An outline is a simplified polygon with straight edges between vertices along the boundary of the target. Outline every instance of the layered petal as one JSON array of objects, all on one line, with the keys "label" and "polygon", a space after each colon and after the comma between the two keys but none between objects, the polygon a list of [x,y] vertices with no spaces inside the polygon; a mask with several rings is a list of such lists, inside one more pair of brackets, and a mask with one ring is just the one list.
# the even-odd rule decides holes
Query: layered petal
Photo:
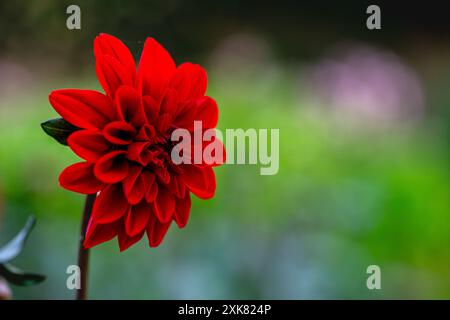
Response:
[{"label": "layered petal", "polygon": [[166,185],[170,182],[171,176],[171,175],[166,167],[160,166],[162,167],[157,167],[153,170],[159,182],[160,182],[165,185]]},{"label": "layered petal", "polygon": [[102,133],[98,131],[88,130],[80,130],[71,134],[67,140],[68,144],[73,151],[79,156],[84,159],[90,162],[94,162],[100,158],[107,153],[110,148],[110,144],[104,137]]},{"label": "layered petal", "polygon": [[103,130],[103,134],[106,140],[107,140],[111,143],[118,145],[127,145],[131,143],[136,134],[136,129],[131,125],[123,121],[115,121],[106,125]]},{"label": "layered petal", "polygon": [[114,98],[117,91],[119,87],[126,85],[127,86],[133,86],[134,82],[130,75],[128,74],[126,69],[114,58],[110,56],[102,55],[96,58],[96,69],[97,77],[100,83],[106,94],[112,98]]},{"label": "layered petal", "polygon": [[120,228],[120,224],[118,221],[111,223],[107,224],[103,224],[95,223],[91,217],[88,226],[84,242],[83,243],[84,248],[87,249],[112,239],[117,235]]},{"label": "layered petal", "polygon": [[170,221],[166,223],[162,223],[153,215],[152,215],[148,224],[147,229],[146,229],[150,247],[155,247],[159,246],[167,232],[170,226],[171,222],[172,221]]},{"label": "layered petal", "polygon": [[104,184],[98,180],[95,176],[93,172],[93,164],[85,162],[79,162],[81,163],[76,163],[68,167],[60,174],[59,181],[61,186],[66,189],[72,191],[84,194],[92,194],[96,193],[103,188]]},{"label": "layered petal", "polygon": [[177,112],[173,120],[173,125],[178,128],[183,128],[192,131],[194,127],[194,121],[197,115],[197,110],[198,104],[197,100],[189,100],[189,101],[179,104]]},{"label": "layered petal", "polygon": [[191,207],[191,201],[190,194],[188,193],[187,192],[185,198],[180,199],[176,199],[175,214],[174,218],[179,228],[184,228],[186,225],[188,221],[190,213]]},{"label": "layered petal", "polygon": [[118,240],[120,251],[122,252],[127,249],[132,245],[139,241],[143,236],[145,232],[145,230],[144,230],[138,234],[132,237],[128,236],[126,232],[123,229],[118,235]]},{"label": "layered petal", "polygon": [[195,118],[196,121],[201,121],[203,129],[215,128],[217,126],[218,118],[218,108],[217,104],[214,99],[209,97],[205,97],[197,100],[197,108]]},{"label": "layered petal", "polygon": [[167,89],[161,101],[159,113],[161,114],[159,115],[168,114],[172,115],[172,119],[177,112],[178,106],[178,96],[177,92],[173,89]]},{"label": "layered petal", "polygon": [[142,97],[142,99],[144,110],[148,123],[155,125],[156,122],[158,117],[161,103],[160,99],[157,100],[149,95],[146,95]]},{"label": "layered petal", "polygon": [[182,101],[200,98],[204,96],[207,88],[207,75],[204,69],[200,66],[196,64],[188,63],[183,63],[178,67],[170,81],[169,86],[177,91],[179,96],[179,100]]},{"label": "layered petal", "polygon": [[158,193],[156,199],[153,204],[154,211],[156,216],[160,222],[165,223],[169,222],[171,220],[175,210],[175,199],[172,193],[165,187],[159,185],[158,189]]},{"label": "layered petal", "polygon": [[148,161],[151,156],[152,155],[147,152],[147,148],[150,146],[150,142],[146,141],[137,141],[139,142],[134,142],[129,145],[127,149],[127,158],[132,161],[139,163],[142,165],[147,165]]},{"label": "layered petal", "polygon": [[168,186],[167,186],[174,195],[178,198],[184,198],[186,193],[186,189],[185,185],[179,175],[175,175],[173,174],[170,179]]},{"label": "layered petal", "polygon": [[77,127],[87,129],[101,129],[114,118],[115,110],[112,101],[104,95],[96,91],[75,89],[63,89],[53,91],[49,96],[49,101],[56,111],[68,122]]},{"label": "layered petal", "polygon": [[126,45],[121,41],[117,38],[113,36],[108,34],[103,33],[95,38],[94,43],[94,54],[96,58],[102,55],[110,56],[114,58],[123,66],[133,79],[134,79],[136,71],[136,65],[133,57],[130,51]]},{"label": "layered petal", "polygon": [[121,86],[116,93],[116,102],[118,114],[121,119],[122,120],[131,124],[136,127],[140,127],[146,123],[146,117],[144,111],[142,102],[139,93],[133,88],[129,86]]},{"label": "layered petal", "polygon": [[135,138],[136,141],[153,141],[155,137],[156,132],[153,126],[148,124],[144,124],[140,129],[136,137]]},{"label": "layered petal", "polygon": [[129,164],[125,157],[126,151],[121,150],[117,150],[109,153],[100,158],[96,163],[94,167],[94,173],[97,178],[101,181],[108,183],[114,183],[119,182],[126,178],[128,174],[128,170]]},{"label": "layered petal", "polygon": [[143,52],[139,64],[137,74],[137,86],[142,95],[149,95],[158,100],[162,95],[164,90],[176,69],[175,63],[170,55],[157,41],[152,38],[148,38],[145,42]]},{"label": "layered petal", "polygon": [[144,198],[145,194],[145,186],[143,180],[141,176],[142,167],[137,165],[130,165],[127,177],[123,181],[123,188],[125,196],[130,204],[135,205],[139,203]]},{"label": "layered petal", "polygon": [[112,223],[112,222],[116,221],[125,215],[127,211],[130,206],[124,196],[121,184],[113,184],[109,185],[102,190],[95,200],[92,212],[92,217],[95,223],[102,224]]},{"label": "layered petal", "polygon": [[184,182],[190,191],[198,197],[202,199],[208,199],[213,197],[215,192],[216,187],[216,183],[214,171],[211,167],[204,167],[193,165],[184,165],[183,168],[183,173],[181,177]]},{"label": "layered petal", "polygon": [[159,116],[157,119],[155,126],[159,133],[164,134],[165,134],[170,127],[170,126],[173,122],[173,115],[168,113],[166,113],[164,114]]},{"label": "layered petal", "polygon": [[144,201],[139,204],[131,207],[130,208],[125,219],[125,229],[126,233],[129,237],[133,237],[140,233],[145,229],[152,214],[152,206]]},{"label": "layered petal", "polygon": [[142,172],[142,181],[144,182],[145,190],[145,198],[148,203],[152,203],[156,199],[158,191],[158,184],[156,180],[155,174],[147,170],[146,170]]}]

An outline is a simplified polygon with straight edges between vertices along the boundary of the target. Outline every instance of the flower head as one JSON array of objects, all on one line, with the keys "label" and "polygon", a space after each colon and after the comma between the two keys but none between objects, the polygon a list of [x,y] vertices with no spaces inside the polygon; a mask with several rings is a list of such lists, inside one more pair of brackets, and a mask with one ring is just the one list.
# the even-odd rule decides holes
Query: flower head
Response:
[{"label": "flower head", "polygon": [[[69,123],[78,129],[68,136],[67,144],[83,161],[67,167],[61,174],[59,180],[63,188],[84,194],[97,194],[84,242],[86,249],[118,236],[119,248],[124,250],[141,239],[146,232],[151,247],[159,246],[173,220],[181,228],[187,224],[191,207],[190,192],[204,200],[213,197],[216,187],[213,166],[220,164],[220,160],[212,164],[203,161],[198,164],[173,164],[171,157],[171,151],[174,145],[170,134],[176,129],[181,128],[194,131],[194,121],[201,121],[203,130],[215,128],[218,120],[218,108],[216,102],[205,94],[207,86],[207,74],[201,66],[190,63],[183,63],[177,67],[168,52],[151,37],[146,40],[138,68],[130,51],[119,39],[103,33],[94,40],[94,50],[97,77],[106,94],[91,90],[65,89],[53,91],[48,98],[56,111]],[[214,139],[213,143],[221,143]]]}]

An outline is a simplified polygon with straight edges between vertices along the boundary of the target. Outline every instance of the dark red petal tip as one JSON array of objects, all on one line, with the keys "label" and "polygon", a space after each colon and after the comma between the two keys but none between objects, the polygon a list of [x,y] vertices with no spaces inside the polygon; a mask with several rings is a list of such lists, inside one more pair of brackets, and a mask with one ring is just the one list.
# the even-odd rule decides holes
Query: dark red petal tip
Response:
[{"label": "dark red petal tip", "polygon": [[79,162],[81,163],[76,163],[68,167],[60,174],[59,181],[61,186],[66,189],[72,191],[84,194],[92,194],[97,193],[105,185],[97,179],[94,175],[93,170],[93,165],[89,163],[85,162]]},{"label": "dark red petal tip", "polygon": [[115,183],[119,182],[123,180],[127,177],[129,164],[125,157],[126,151],[121,150],[117,150],[109,153],[100,158],[96,163],[94,167],[94,173],[97,178],[101,181],[107,183]]},{"label": "dark red petal tip", "polygon": [[130,206],[126,200],[122,190],[122,186],[119,184],[114,184],[108,186],[102,190],[96,199],[93,207],[92,216],[97,223],[105,224],[110,223],[116,221],[125,215]]}]

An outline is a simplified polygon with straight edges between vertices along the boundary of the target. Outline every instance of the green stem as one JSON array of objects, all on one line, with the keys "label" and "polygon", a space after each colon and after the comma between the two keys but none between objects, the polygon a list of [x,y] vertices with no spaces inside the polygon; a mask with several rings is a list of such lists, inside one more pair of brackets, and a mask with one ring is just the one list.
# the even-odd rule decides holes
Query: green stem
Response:
[{"label": "green stem", "polygon": [[88,224],[91,214],[93,206],[96,197],[95,193],[90,195],[87,195],[83,212],[82,219],[81,227],[79,248],[78,255],[78,265],[80,269],[80,289],[77,289],[76,300],[86,300],[87,296],[88,276],[89,250],[84,248],[83,244]]}]

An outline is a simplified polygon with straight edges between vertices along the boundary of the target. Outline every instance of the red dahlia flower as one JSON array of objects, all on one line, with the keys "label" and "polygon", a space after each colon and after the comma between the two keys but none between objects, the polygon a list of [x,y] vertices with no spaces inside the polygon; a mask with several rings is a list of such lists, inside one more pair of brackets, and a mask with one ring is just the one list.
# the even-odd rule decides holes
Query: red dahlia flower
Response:
[{"label": "red dahlia flower", "polygon": [[160,244],[173,220],[182,229],[187,223],[191,207],[190,192],[204,200],[214,196],[216,183],[213,166],[222,162],[175,165],[170,158],[173,143],[170,138],[173,130],[183,128],[193,132],[193,121],[202,121],[203,130],[215,128],[218,120],[218,106],[212,98],[205,96],[207,85],[207,75],[202,67],[186,62],[177,67],[168,52],[151,37],[146,40],[138,68],[129,49],[118,39],[108,34],[102,34],[93,41],[97,76],[106,94],[91,90],[65,89],[53,91],[49,97],[51,105],[67,122],[77,128],[67,139],[67,143],[74,152],[85,161],[68,166],[61,174],[59,180],[63,188],[84,194],[97,194],[85,237],[84,247],[89,248],[118,236],[119,248],[123,251],[147,234],[150,246],[155,247]]}]

